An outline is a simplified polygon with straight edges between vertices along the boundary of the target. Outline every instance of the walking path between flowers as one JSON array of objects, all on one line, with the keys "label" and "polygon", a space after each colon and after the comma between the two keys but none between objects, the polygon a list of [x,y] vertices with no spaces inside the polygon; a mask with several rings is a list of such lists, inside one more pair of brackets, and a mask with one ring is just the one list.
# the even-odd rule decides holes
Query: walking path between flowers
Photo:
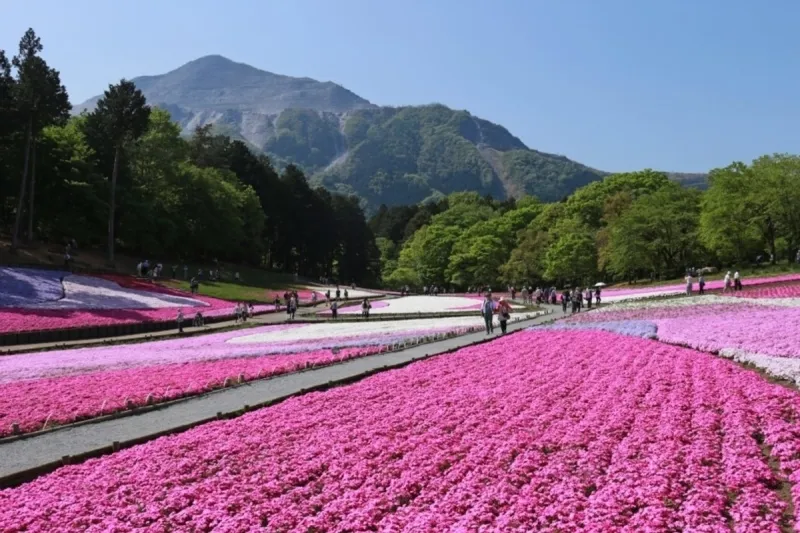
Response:
[{"label": "walking path between flowers", "polygon": [[[0,445],[0,487],[12,486],[53,470],[61,465],[112,452],[116,449],[144,442],[167,434],[182,431],[217,418],[234,416],[248,409],[269,405],[294,395],[356,380],[376,372],[495,338],[481,332],[416,346],[400,351],[369,356],[322,368],[289,374],[265,380],[255,381],[176,402],[138,414],[97,422],[69,426],[36,436],[14,440]],[[551,313],[532,319],[509,323],[509,331],[513,332],[562,317],[560,306],[546,306]]]}]

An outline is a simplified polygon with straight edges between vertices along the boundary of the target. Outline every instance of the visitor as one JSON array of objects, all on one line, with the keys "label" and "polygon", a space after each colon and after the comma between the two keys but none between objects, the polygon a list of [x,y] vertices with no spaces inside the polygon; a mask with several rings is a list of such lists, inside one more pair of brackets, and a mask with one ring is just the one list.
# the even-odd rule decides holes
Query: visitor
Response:
[{"label": "visitor", "polygon": [[585,296],[587,304],[587,309],[592,309],[593,297],[593,293],[591,289],[587,288]]},{"label": "visitor", "polygon": [[237,283],[239,283],[241,280],[239,272],[237,270],[234,275],[234,281]]},{"label": "visitor", "polygon": [[254,316],[254,305],[251,301],[249,304],[249,313],[248,313],[251,318]]},{"label": "visitor", "polygon": [[316,291],[312,291],[311,301],[312,305],[312,307],[315,307],[317,305],[318,297]]},{"label": "visitor", "polygon": [[340,298],[341,292],[339,287],[337,284],[335,292],[336,301],[338,301]]},{"label": "visitor", "polygon": [[486,330],[486,334],[489,335],[493,333],[493,315],[494,307],[491,292],[487,292],[481,308],[481,313],[484,319]]},{"label": "visitor", "polygon": [[331,304],[331,293],[330,289],[328,289],[325,294],[326,298],[326,303],[330,308]]},{"label": "visitor", "polygon": [[240,323],[243,319],[242,315],[242,311],[241,304],[237,302],[235,309],[235,322],[236,324]]},{"label": "visitor", "polygon": [[498,318],[501,330],[501,334],[505,335],[507,331],[507,322],[510,318],[511,308],[510,304],[503,298],[501,297],[499,301],[498,308]]},{"label": "visitor", "polygon": [[294,320],[297,307],[297,301],[294,296],[290,296],[287,306],[287,315],[289,316],[289,320]]},{"label": "visitor", "polygon": [[281,304],[280,298],[278,294],[276,292],[274,299],[275,312],[280,312]]},{"label": "visitor", "polygon": [[204,325],[204,318],[201,312],[198,311],[195,315],[194,317],[193,324],[194,327],[203,327]]},{"label": "visitor", "polygon": [[368,299],[368,298],[365,297],[362,302],[361,306],[362,310],[362,315],[365,320],[368,320],[369,316],[369,312],[371,308],[371,305]]},{"label": "visitor", "polygon": [[601,302],[601,289],[599,286],[595,288],[595,297],[596,307],[599,307]]},{"label": "visitor", "polygon": [[733,278],[734,280],[734,290],[737,291],[741,291],[742,289],[742,285],[739,270],[735,271]]},{"label": "visitor", "polygon": [[724,280],[723,293],[725,293],[729,291],[731,287],[731,272],[729,271],[725,274]]},{"label": "visitor", "polygon": [[704,275],[703,273],[700,273],[698,281],[699,291],[698,295],[704,295],[705,293],[705,289],[704,289],[706,284],[705,280]]},{"label": "visitor", "polygon": [[173,264],[171,268],[171,277],[172,279],[176,279],[177,269],[178,271],[178,266]]},{"label": "visitor", "polygon": [[182,309],[179,309],[177,313],[176,322],[177,322],[178,330],[179,334],[184,332],[183,328],[183,324],[184,316]]},{"label": "visitor", "polygon": [[688,272],[685,278],[686,286],[686,294],[691,297],[693,285],[693,279],[691,273],[692,272]]},{"label": "visitor", "polygon": [[349,299],[349,295],[348,290],[346,287],[344,290],[344,299],[345,301]]},{"label": "visitor", "polygon": [[333,320],[337,319],[338,315],[338,303],[337,301],[333,301],[331,305],[331,310]]},{"label": "visitor", "polygon": [[515,287],[512,286],[510,292],[512,301],[515,300],[516,296],[516,291]]}]

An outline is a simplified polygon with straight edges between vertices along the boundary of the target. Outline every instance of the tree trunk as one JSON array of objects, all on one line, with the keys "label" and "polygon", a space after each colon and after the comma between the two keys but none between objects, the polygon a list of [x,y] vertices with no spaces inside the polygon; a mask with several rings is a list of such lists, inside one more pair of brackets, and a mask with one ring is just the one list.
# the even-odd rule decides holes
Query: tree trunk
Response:
[{"label": "tree trunk", "polygon": [[27,182],[27,178],[29,162],[32,132],[33,122],[32,114],[28,121],[26,137],[23,172],[20,187],[17,209],[12,236],[12,250],[18,249],[19,243],[19,232],[22,219],[22,213],[24,206],[24,200]]},{"label": "tree trunk", "polygon": [[31,177],[30,192],[28,214],[28,221],[27,238],[29,242],[33,242],[34,238],[33,228],[34,210],[35,191],[36,169],[36,139],[32,138],[31,155]]},{"label": "tree trunk", "polygon": [[115,153],[110,186],[109,216],[108,227],[108,260],[109,264],[114,264],[114,245],[115,239],[114,235],[115,217],[115,196],[121,147],[118,145],[115,150]]}]

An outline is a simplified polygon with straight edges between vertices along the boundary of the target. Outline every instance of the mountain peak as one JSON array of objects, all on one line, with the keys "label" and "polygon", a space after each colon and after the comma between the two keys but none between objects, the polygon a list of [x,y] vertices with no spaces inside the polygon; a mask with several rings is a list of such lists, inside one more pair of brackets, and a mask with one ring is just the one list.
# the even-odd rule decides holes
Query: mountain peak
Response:
[{"label": "mountain peak", "polygon": [[[239,63],[220,55],[209,55],[198,58],[164,74],[138,77],[132,80],[145,95],[149,103],[166,107],[177,106],[189,112],[217,112],[225,110],[271,115],[277,114],[285,109],[298,108],[339,113],[374,107],[371,103],[334,82],[322,82],[309,78],[299,78],[271,73],[243,63]],[[75,111],[94,108],[96,97],[76,107]]]}]

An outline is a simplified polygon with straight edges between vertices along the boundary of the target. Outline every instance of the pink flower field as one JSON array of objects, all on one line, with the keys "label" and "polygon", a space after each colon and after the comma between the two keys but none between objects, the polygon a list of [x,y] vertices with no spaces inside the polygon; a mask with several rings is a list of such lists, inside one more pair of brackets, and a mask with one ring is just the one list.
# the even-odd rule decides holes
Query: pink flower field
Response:
[{"label": "pink flower field", "polygon": [[11,435],[14,423],[24,433],[40,430],[45,426],[64,424],[117,412],[128,408],[128,401],[137,406],[201,394],[222,386],[226,382],[249,381],[327,365],[380,352],[398,344],[419,342],[429,337],[462,334],[479,327],[462,318],[445,320],[415,320],[392,323],[364,323],[341,329],[338,324],[286,325],[262,327],[193,337],[124,345],[29,353],[0,357],[0,437]]},{"label": "pink flower field", "polygon": [[[664,296],[680,295],[685,293],[686,285],[682,283],[670,285],[638,287],[612,287],[603,289],[602,294],[603,301],[610,302],[634,299],[659,297]],[[748,291],[750,287],[756,286],[800,281],[800,274],[786,274],[777,276],[750,278],[743,278],[743,285]],[[707,280],[706,287],[707,291],[724,289],[724,280]],[[694,290],[697,291],[697,278],[694,278]]]},{"label": "pink flower field", "polygon": [[608,532],[615,531],[781,532],[794,525],[778,488],[788,482],[793,504],[798,508],[800,396],[726,360],[696,351],[602,331],[537,331],[523,332],[368,378],[354,385],[306,395],[227,421],[216,422],[78,465],[64,467],[16,489],[0,490],[0,529],[11,532],[64,530],[87,531],[411,531],[415,532],[478,531]]}]

